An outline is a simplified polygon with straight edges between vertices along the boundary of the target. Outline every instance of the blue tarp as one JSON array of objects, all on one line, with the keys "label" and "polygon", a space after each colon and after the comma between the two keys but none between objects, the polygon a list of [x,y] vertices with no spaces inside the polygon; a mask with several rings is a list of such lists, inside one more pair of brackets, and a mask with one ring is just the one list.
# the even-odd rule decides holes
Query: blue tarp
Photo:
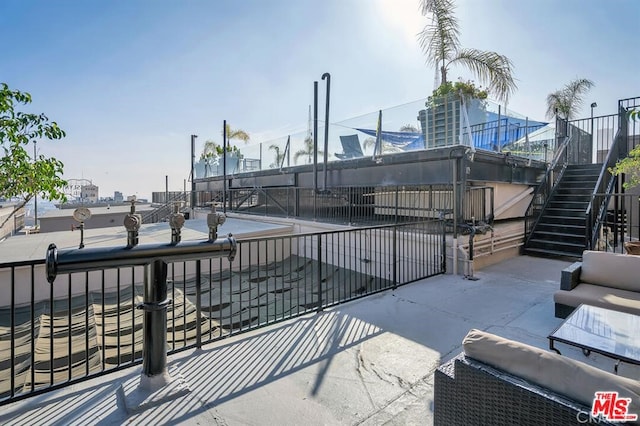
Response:
[{"label": "blue tarp", "polygon": [[[475,148],[489,150],[498,151],[503,147],[523,138],[527,134],[537,130],[547,125],[549,123],[518,118],[501,116],[499,128],[500,138],[498,142],[498,113],[486,112],[487,121],[484,123],[476,124],[471,126],[472,139]],[[383,142],[388,143],[407,151],[419,150],[425,148],[425,142],[423,133],[409,132],[402,132],[382,131],[381,134]],[[368,129],[356,128],[356,130],[375,137],[377,133],[375,129]]]},{"label": "blue tarp", "polygon": [[[487,112],[487,121],[482,124],[478,124],[471,126],[472,137],[475,148],[497,151],[501,148],[525,137],[525,135],[537,130],[547,125],[548,123],[530,120],[528,121],[520,118],[500,116],[500,124],[498,127],[498,113]],[[500,133],[498,142],[498,128]]]}]

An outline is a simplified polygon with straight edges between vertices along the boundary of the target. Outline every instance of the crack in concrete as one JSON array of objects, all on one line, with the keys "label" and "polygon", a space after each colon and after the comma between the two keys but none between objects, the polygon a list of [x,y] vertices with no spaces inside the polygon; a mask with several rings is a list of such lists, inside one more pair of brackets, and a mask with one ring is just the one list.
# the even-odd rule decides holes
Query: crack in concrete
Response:
[{"label": "crack in concrete", "polygon": [[356,371],[369,400],[373,408],[376,410],[377,406],[372,397],[366,384],[362,370],[368,371],[366,364],[362,355],[362,349],[360,345],[356,349],[356,360],[357,364]]}]

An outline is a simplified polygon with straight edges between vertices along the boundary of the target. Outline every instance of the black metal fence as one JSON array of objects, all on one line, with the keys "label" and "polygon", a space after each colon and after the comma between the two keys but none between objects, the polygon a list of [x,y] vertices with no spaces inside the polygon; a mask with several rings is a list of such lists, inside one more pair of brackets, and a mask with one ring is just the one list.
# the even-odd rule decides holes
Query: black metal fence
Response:
[{"label": "black metal fence", "polygon": [[624,244],[628,242],[640,241],[640,198],[638,194],[617,193],[611,194],[599,193],[594,195],[594,205],[600,205],[606,201],[606,209],[602,217],[600,226],[597,235],[594,236],[594,243],[592,249],[602,251],[611,251],[621,253],[625,252]]},{"label": "black metal fence", "polygon": [[[173,301],[168,310],[167,344],[169,352],[179,351],[259,327],[311,312],[445,272],[445,225],[443,220],[427,220],[418,222],[318,233],[239,240],[235,260],[231,262],[225,258],[170,263],[168,271],[169,297]],[[143,300],[144,267],[137,266],[113,268],[87,272],[61,274],[52,286],[46,281],[44,260],[0,264],[3,299],[0,308],[0,403],[5,403],[140,363],[143,351],[143,311],[135,309]]]},{"label": "black metal fence", "polygon": [[[453,185],[426,185],[404,186],[351,187],[332,187],[323,192],[316,192],[311,188],[288,187],[246,188],[228,189],[228,198],[223,202],[222,191],[206,191],[197,193],[198,206],[204,207],[214,203],[221,210],[225,201],[228,212],[259,215],[298,218],[333,223],[364,226],[373,224],[413,222],[438,218],[453,219]],[[494,216],[493,187],[478,186],[465,188],[460,216],[464,222],[480,221],[491,222]]]}]

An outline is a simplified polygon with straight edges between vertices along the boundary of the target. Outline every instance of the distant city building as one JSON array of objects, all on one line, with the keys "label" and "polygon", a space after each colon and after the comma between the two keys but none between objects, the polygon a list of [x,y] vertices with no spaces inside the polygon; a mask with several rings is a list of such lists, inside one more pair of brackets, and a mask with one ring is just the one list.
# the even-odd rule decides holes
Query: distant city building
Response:
[{"label": "distant city building", "polygon": [[91,203],[98,203],[98,185],[88,184],[90,185],[83,185],[81,188],[81,198],[84,202]]},{"label": "distant city building", "polygon": [[113,199],[115,203],[123,203],[124,201],[124,197],[121,191],[116,191],[115,190]]}]

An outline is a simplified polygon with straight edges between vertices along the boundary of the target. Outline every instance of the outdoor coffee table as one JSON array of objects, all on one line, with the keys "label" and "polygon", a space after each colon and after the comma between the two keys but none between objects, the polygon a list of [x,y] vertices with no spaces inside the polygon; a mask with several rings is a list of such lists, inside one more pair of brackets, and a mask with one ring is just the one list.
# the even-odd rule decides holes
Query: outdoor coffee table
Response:
[{"label": "outdoor coffee table", "polygon": [[616,360],[614,370],[617,374],[619,362],[640,365],[640,316],[608,309],[582,304],[567,317],[562,324],[548,336],[550,349],[560,354],[559,350],[554,347],[555,342],[559,342],[574,346],[582,349],[583,353],[587,356],[592,352],[598,353]]}]

